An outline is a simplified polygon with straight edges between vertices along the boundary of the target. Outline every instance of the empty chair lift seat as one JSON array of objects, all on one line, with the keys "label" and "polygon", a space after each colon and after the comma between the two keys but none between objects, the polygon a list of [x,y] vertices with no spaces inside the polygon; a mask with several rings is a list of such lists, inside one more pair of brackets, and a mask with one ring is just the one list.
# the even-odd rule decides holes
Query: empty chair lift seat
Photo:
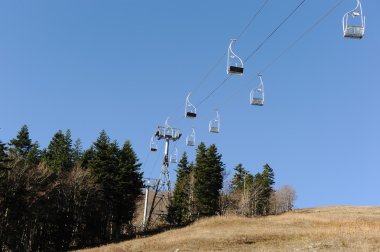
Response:
[{"label": "empty chair lift seat", "polygon": [[349,26],[345,29],[344,33],[344,37],[349,38],[353,38],[362,39],[364,35],[364,27],[360,26]]},{"label": "empty chair lift seat", "polygon": [[360,0],[357,0],[357,3],[356,8],[344,14],[342,21],[343,29],[343,35],[345,38],[362,39],[364,35],[365,31],[365,17],[363,14],[362,5]]},{"label": "empty chair lift seat", "polygon": [[152,145],[150,149],[152,152],[156,152],[157,150],[157,148],[153,146]]},{"label": "empty chair lift seat", "polygon": [[236,41],[236,39],[232,39],[230,43],[228,48],[227,59],[227,74],[234,75],[243,75],[243,73],[244,67],[243,62],[240,57],[233,52],[232,47],[233,45]]},{"label": "empty chair lift seat", "polygon": [[216,117],[209,122],[209,132],[214,133],[219,133],[220,129],[220,116],[218,111],[216,111]]},{"label": "empty chair lift seat", "polygon": [[190,98],[191,93],[190,92],[186,98],[185,107],[185,117],[192,119],[196,118],[196,110],[195,106],[191,103],[189,98]]},{"label": "empty chair lift seat", "polygon": [[192,129],[192,133],[186,137],[186,145],[189,146],[194,146],[195,144],[195,131],[196,130]]},{"label": "empty chair lift seat", "polygon": [[190,146],[194,146],[195,144],[194,140],[190,139],[187,140],[187,145]]},{"label": "empty chair lift seat", "polygon": [[219,133],[219,128],[217,127],[210,127],[210,132],[215,133]]},{"label": "empty chair lift seat", "polygon": [[252,98],[251,103],[251,105],[263,106],[264,103],[262,98]]},{"label": "empty chair lift seat", "polygon": [[236,66],[229,66],[229,74],[235,74],[242,75],[243,73],[244,68]]},{"label": "empty chair lift seat", "polygon": [[196,113],[192,112],[186,112],[186,117],[191,118],[195,118],[196,117]]}]

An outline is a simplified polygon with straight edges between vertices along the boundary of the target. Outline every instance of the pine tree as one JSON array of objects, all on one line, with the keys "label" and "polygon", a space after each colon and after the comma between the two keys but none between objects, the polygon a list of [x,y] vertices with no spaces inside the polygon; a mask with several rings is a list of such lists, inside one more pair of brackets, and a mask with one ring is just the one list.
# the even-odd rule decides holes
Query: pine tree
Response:
[{"label": "pine tree", "polygon": [[192,215],[199,217],[202,215],[205,200],[202,200],[206,197],[205,186],[205,182],[207,179],[207,174],[205,173],[206,167],[206,152],[207,150],[205,145],[202,141],[198,146],[196,153],[196,156],[194,170],[194,184],[193,191],[194,203],[194,207]]},{"label": "pine tree", "polygon": [[242,164],[238,164],[234,169],[236,173],[234,175],[230,185],[231,192],[230,197],[230,203],[232,208],[238,213],[242,214],[246,216],[252,214],[251,203],[252,193],[254,186],[254,177],[244,168]]},{"label": "pine tree", "polygon": [[44,158],[48,166],[55,172],[68,171],[73,168],[73,162],[71,142],[71,134],[69,130],[64,134],[60,129],[53,137],[49,144],[45,154]]},{"label": "pine tree", "polygon": [[18,133],[17,137],[13,139],[10,140],[9,147],[10,145],[9,151],[10,157],[13,159],[17,159],[24,160],[26,159],[31,148],[33,148],[33,144],[32,141],[29,136],[29,131],[27,126],[23,125]]},{"label": "pine tree", "polygon": [[119,163],[118,156],[118,148],[116,143],[111,143],[110,139],[104,130],[102,130],[98,138],[93,145],[94,154],[89,162],[89,166],[91,167],[92,173],[97,180],[99,182],[103,185],[105,190],[107,190],[114,187]]},{"label": "pine tree", "polygon": [[173,220],[176,225],[183,225],[189,223],[191,220],[191,185],[192,167],[193,166],[189,165],[187,154],[188,153],[184,152],[181,159],[178,164],[176,172],[177,172],[176,184],[174,189],[171,207],[171,212]]},{"label": "pine tree", "polygon": [[255,176],[255,180],[257,184],[261,187],[260,192],[257,199],[256,206],[256,214],[261,215],[266,215],[270,213],[270,199],[271,195],[274,191],[273,186],[275,182],[274,179],[274,172],[272,168],[267,164],[266,165],[265,163],[264,168],[262,173]]},{"label": "pine tree", "polygon": [[103,231],[108,227],[108,231],[104,231],[104,238],[109,239],[119,239],[122,225],[127,224],[131,222],[136,205],[135,204],[143,186],[142,177],[140,170],[141,165],[138,161],[138,159],[129,141],[127,140],[120,151],[117,142],[111,142],[104,129],[100,134],[97,140],[93,145],[90,151],[86,151],[83,164],[89,168],[95,180],[101,187],[103,191],[105,201],[107,202],[107,211],[103,214],[102,227]]},{"label": "pine tree", "polygon": [[234,167],[235,173],[232,180],[230,184],[230,188],[232,191],[233,192],[242,191],[244,188],[244,179],[246,183],[247,181],[247,176],[251,175],[252,178],[252,176],[243,166],[240,162],[235,168]]},{"label": "pine tree", "polygon": [[73,163],[76,164],[81,161],[82,158],[84,154],[82,146],[82,143],[80,139],[78,138],[74,143],[74,145],[72,151],[72,155]]},{"label": "pine tree", "polygon": [[219,211],[219,203],[220,191],[223,186],[223,177],[224,165],[221,159],[222,156],[218,153],[215,145],[211,145],[207,150],[203,141],[198,147],[197,151],[196,162],[194,172],[194,201],[196,208],[197,214],[199,217],[204,216],[209,216],[217,214]]},{"label": "pine tree", "polygon": [[118,160],[118,149],[116,143],[111,143],[110,139],[104,130],[102,130],[99,136],[88,153],[89,154],[86,166],[87,166],[91,174],[95,181],[95,183],[99,185],[103,193],[105,204],[104,208],[100,209],[102,212],[98,214],[99,218],[98,220],[99,236],[102,240],[107,241],[111,240],[116,236],[117,230],[115,230],[115,217],[116,205],[115,203],[121,200],[120,193],[117,187],[117,180],[118,182],[117,172],[119,163]]},{"label": "pine tree", "polygon": [[0,139],[0,170],[8,169],[7,165],[9,161],[8,155],[7,153],[7,149],[8,149],[5,143],[3,143]]},{"label": "pine tree", "polygon": [[42,153],[40,149],[39,150],[39,146],[38,142],[34,142],[28,152],[26,159],[26,164],[30,166],[37,166],[41,161],[42,157]]},{"label": "pine tree", "polygon": [[119,153],[119,178],[120,178],[118,186],[119,190],[122,194],[122,199],[120,207],[119,206],[120,211],[121,221],[127,223],[131,221],[136,208],[136,202],[138,198],[141,194],[141,190],[143,187],[143,182],[142,178],[144,173],[140,172],[141,164],[138,159],[136,154],[133,149],[130,141],[126,141],[123,146]]}]

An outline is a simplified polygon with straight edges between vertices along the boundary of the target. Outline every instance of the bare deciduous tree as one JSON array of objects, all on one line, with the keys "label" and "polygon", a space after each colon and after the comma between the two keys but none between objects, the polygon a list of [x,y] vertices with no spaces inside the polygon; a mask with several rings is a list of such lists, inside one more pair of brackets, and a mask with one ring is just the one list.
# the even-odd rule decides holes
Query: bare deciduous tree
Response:
[{"label": "bare deciduous tree", "polygon": [[277,214],[289,211],[293,209],[294,205],[293,206],[295,199],[296,201],[296,192],[293,187],[289,185],[285,185],[271,195],[271,205],[272,212],[273,214]]}]

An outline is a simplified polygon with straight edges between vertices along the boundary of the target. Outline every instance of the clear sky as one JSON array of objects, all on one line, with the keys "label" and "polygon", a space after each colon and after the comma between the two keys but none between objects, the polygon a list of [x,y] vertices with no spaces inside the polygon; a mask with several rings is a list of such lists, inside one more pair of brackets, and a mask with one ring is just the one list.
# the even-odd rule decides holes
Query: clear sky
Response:
[{"label": "clear sky", "polygon": [[[23,124],[28,124],[32,140],[38,141],[45,148],[56,131],[70,129],[74,140],[80,137],[85,148],[89,147],[102,129],[121,144],[129,138],[143,165],[143,169],[147,177],[157,177],[160,170],[162,153],[148,153],[149,140],[158,125],[163,124],[168,116],[171,126],[180,128],[185,136],[195,127],[197,143],[216,144],[231,175],[233,167],[240,163],[253,174],[259,171],[266,162],[275,170],[276,188],[289,183],[296,189],[298,196],[296,207],[345,204],[358,205],[380,205],[380,98],[379,64],[380,49],[379,16],[380,4],[379,0],[363,0],[363,11],[367,18],[367,27],[365,38],[361,40],[343,39],[341,21],[344,13],[356,6],[356,0],[346,0],[315,28],[263,74],[266,101],[263,107],[249,106],[249,91],[259,83],[255,76],[335,4],[336,0],[308,0],[263,46],[245,65],[245,73],[243,77],[233,76],[198,108],[198,117],[195,121],[183,118],[186,94],[193,90],[192,102],[196,105],[226,78],[224,57],[204,82],[200,81],[227,50],[230,39],[238,36],[261,5],[263,0],[219,1],[70,0],[52,1],[0,0],[0,78],[2,110],[0,124],[0,139],[5,142],[14,137]],[[235,44],[235,52],[245,59],[301,1],[299,0],[270,0],[261,13]],[[208,134],[208,123],[215,115],[215,109],[219,109],[221,118],[221,134]],[[186,150],[193,159],[194,148],[186,147],[184,137],[176,145],[180,153]]]}]

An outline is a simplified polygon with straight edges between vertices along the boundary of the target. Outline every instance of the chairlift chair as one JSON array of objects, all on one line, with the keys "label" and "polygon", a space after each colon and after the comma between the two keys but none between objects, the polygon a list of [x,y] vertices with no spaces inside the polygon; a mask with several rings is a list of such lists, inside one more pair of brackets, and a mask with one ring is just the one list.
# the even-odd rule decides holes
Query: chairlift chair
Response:
[{"label": "chairlift chair", "polygon": [[164,135],[165,138],[172,138],[173,136],[173,129],[168,123],[169,117],[168,117],[165,122]]},{"label": "chairlift chair", "polygon": [[164,131],[165,131],[164,134],[165,138],[172,138],[173,134],[173,129],[169,127],[167,128],[165,128]]},{"label": "chairlift chair", "polygon": [[243,69],[244,71],[243,62],[240,57],[239,57],[234,53],[232,49],[232,45],[237,41],[236,39],[232,39],[230,43],[228,48],[227,61],[227,74],[234,75],[243,75]]},{"label": "chairlift chair", "polygon": [[357,4],[355,8],[344,15],[342,20],[343,30],[343,36],[346,38],[362,39],[364,35],[365,31],[365,16],[363,16],[362,10],[362,6],[360,0],[357,0]]},{"label": "chairlift chair", "polygon": [[173,140],[177,140],[180,139],[180,138],[182,134],[181,134],[179,129],[174,128],[172,129],[173,131]]},{"label": "chairlift chair", "polygon": [[220,131],[220,117],[218,111],[216,111],[216,117],[209,122],[209,132],[214,133],[219,133]]},{"label": "chairlift chair", "polygon": [[264,84],[262,79],[262,75],[260,74],[259,73],[258,77],[260,81],[260,84],[255,88],[251,90],[250,95],[250,103],[251,105],[262,106],[264,105]]},{"label": "chairlift chair", "polygon": [[178,155],[178,150],[176,147],[174,151],[170,156],[170,163],[177,163]]},{"label": "chairlift chair", "polygon": [[186,99],[185,106],[185,117],[192,119],[196,118],[196,109],[194,105],[190,102],[189,98],[191,94],[192,93],[189,93]]},{"label": "chairlift chair", "polygon": [[186,137],[186,145],[189,146],[194,146],[195,144],[195,131],[193,127],[192,132],[192,133]]},{"label": "chairlift chair", "polygon": [[156,142],[154,140],[154,136],[152,136],[150,142],[150,151],[155,152],[158,150]]}]

